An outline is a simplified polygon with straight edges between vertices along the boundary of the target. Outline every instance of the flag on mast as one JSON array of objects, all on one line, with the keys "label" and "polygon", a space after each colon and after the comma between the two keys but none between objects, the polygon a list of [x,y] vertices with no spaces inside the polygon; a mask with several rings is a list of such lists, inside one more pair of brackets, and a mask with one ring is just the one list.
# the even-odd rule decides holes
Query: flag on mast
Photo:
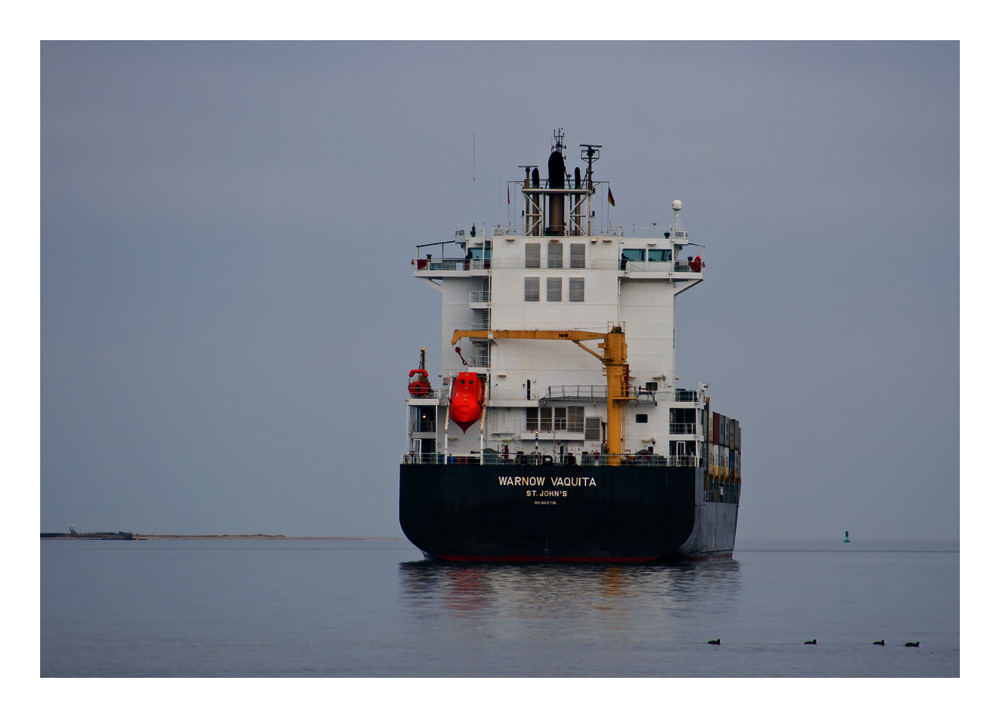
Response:
[{"label": "flag on mast", "polygon": [[609,185],[608,192],[608,202],[611,206],[615,206],[615,201]]}]

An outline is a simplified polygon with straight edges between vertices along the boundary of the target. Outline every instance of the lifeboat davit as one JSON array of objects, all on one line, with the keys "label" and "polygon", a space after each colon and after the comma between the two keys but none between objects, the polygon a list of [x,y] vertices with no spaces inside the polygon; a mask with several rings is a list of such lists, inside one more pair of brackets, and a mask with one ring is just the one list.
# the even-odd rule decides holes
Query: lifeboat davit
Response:
[{"label": "lifeboat davit", "polygon": [[485,395],[485,387],[478,375],[473,372],[461,372],[452,383],[450,399],[449,414],[450,419],[460,426],[464,434],[470,426],[479,420],[482,415]]}]

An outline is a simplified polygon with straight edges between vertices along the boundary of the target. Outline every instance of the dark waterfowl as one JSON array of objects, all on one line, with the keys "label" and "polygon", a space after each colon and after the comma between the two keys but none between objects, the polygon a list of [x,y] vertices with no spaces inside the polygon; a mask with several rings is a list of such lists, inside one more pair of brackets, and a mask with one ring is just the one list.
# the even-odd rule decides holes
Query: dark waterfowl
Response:
[{"label": "dark waterfowl", "polygon": [[714,640],[710,640],[706,643],[713,645],[721,645],[721,639],[712,639]]},{"label": "dark waterfowl", "polygon": [[919,642],[907,642],[906,644],[905,642],[905,647],[919,647]]},{"label": "dark waterfowl", "polygon": [[815,645],[818,643],[816,638],[811,640],[803,642],[806,645]]},{"label": "dark waterfowl", "polygon": [[883,639],[878,641],[873,642],[873,645],[879,645],[884,646],[885,644],[885,640]]}]

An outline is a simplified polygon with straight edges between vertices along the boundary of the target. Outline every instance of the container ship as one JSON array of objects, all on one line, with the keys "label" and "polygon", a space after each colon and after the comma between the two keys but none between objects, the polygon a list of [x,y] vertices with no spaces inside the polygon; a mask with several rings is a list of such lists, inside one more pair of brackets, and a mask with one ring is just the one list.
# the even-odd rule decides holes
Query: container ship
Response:
[{"label": "container ship", "polygon": [[705,382],[690,389],[675,386],[675,316],[677,297],[705,279],[704,245],[693,243],[681,222],[681,201],[673,201],[671,225],[630,232],[599,221],[615,203],[610,185],[593,177],[602,145],[580,144],[580,166],[568,171],[563,131],[556,130],[546,168],[522,164],[523,178],[508,182],[508,202],[524,209],[518,226],[460,227],[449,240],[417,245],[412,274],[440,292],[442,301],[441,374],[429,376],[424,348],[417,367],[409,372],[405,448],[400,467],[399,518],[404,535],[430,559],[450,561],[535,562],[634,562],[731,558],[734,546],[741,487],[739,422],[712,410]]}]

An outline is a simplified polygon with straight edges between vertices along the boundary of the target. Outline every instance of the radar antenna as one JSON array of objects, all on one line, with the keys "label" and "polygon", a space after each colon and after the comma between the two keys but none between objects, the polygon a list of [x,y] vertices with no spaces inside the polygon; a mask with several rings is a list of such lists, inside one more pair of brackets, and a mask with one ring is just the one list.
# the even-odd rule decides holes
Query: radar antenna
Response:
[{"label": "radar antenna", "polygon": [[600,158],[600,149],[603,145],[589,144],[581,144],[581,159],[586,160],[587,162],[586,180],[588,189],[593,190],[592,167],[593,162]]}]

